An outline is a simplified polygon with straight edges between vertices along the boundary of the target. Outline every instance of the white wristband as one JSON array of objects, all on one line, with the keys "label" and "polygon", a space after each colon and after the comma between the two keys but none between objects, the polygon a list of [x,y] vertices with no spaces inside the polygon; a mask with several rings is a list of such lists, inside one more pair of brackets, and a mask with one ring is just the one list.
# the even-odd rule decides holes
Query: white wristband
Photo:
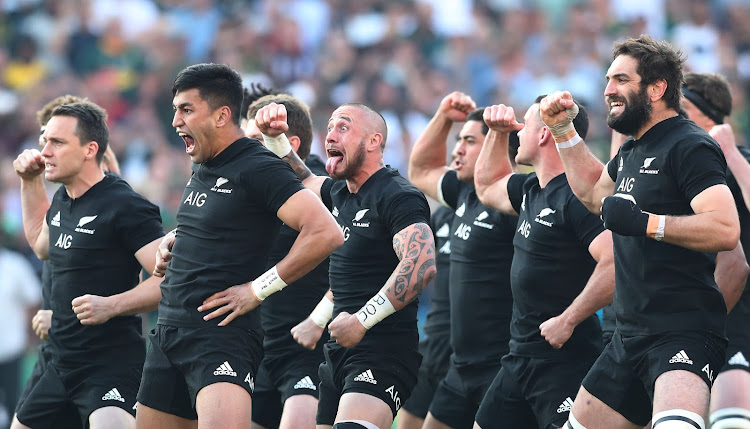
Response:
[{"label": "white wristband", "polygon": [[664,215],[659,215],[659,219],[657,229],[654,238],[655,240],[660,241],[664,238],[664,233],[666,220],[666,216]]},{"label": "white wristband", "polygon": [[368,330],[391,314],[395,313],[395,309],[387,297],[384,292],[380,291],[365,304],[357,313],[357,317],[364,327]]},{"label": "white wristband", "polygon": [[311,313],[309,317],[315,324],[321,328],[325,328],[325,327],[332,316],[334,305],[334,303],[324,296]]},{"label": "white wristband", "polygon": [[283,133],[278,136],[272,137],[263,134],[263,138],[265,146],[280,158],[282,158],[287,155],[293,150],[288,139],[286,135]]},{"label": "white wristband", "polygon": [[278,274],[276,266],[273,267],[257,278],[252,283],[252,289],[258,299],[262,301],[263,300],[272,294],[279,291],[288,285],[282,280]]},{"label": "white wristband", "polygon": [[558,151],[559,153],[560,149],[570,148],[576,145],[582,141],[583,139],[577,134],[570,139],[559,143],[555,143],[555,144]]}]

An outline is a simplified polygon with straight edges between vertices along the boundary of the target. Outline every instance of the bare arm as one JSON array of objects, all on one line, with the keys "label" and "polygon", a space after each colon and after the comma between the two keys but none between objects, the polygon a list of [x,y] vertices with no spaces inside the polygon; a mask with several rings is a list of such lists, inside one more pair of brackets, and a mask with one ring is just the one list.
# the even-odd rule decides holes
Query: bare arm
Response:
[{"label": "bare arm", "polygon": [[605,230],[594,239],[589,246],[589,252],[597,262],[596,266],[583,290],[566,309],[561,315],[551,318],[540,325],[541,334],[553,347],[558,348],[562,347],[572,334],[576,326],[601,308],[612,302],[615,283],[613,245],[611,231]]},{"label": "bare arm", "polygon": [[23,151],[13,163],[14,168],[21,180],[21,197],[24,232],[28,243],[38,258],[44,260],[49,259],[49,229],[44,217],[51,206],[46,193],[41,175],[44,171],[45,167],[41,154],[38,150],[33,149]]},{"label": "bare arm", "polygon": [[544,98],[540,103],[540,113],[543,121],[551,130],[556,143],[577,141],[580,143],[560,149],[560,156],[571,188],[575,194],[591,213],[601,214],[601,200],[605,197],[613,194],[615,185],[603,165],[587,147],[574,130],[570,133],[556,133],[553,128],[568,123],[572,129],[572,118],[570,112],[577,111],[571,95],[567,92],[556,92]]},{"label": "bare arm", "polygon": [[227,314],[218,326],[225,326],[237,317],[250,311],[257,307],[267,295],[259,295],[259,292],[268,288],[269,295],[303,276],[315,267],[344,242],[342,232],[333,217],[320,200],[309,190],[305,189],[294,194],[282,205],[277,214],[280,220],[292,228],[300,232],[288,254],[270,270],[251,282],[234,286],[208,297],[198,309],[198,311],[215,310],[204,317],[205,321]]},{"label": "bare arm", "polygon": [[[122,293],[105,297],[88,294],[73,299],[71,303],[78,318],[83,325],[94,325],[104,323],[113,317],[143,313],[157,309],[161,296],[160,285],[164,277],[151,276],[133,288]],[[156,262],[156,251],[162,239],[161,237],[145,245],[134,254],[136,258],[146,272],[153,272]]]},{"label": "bare arm", "polygon": [[750,164],[741,153],[736,145],[733,131],[730,124],[721,124],[713,127],[708,133],[719,143],[724,154],[729,168],[737,182],[741,191],[746,207],[750,208]]},{"label": "bare arm", "polygon": [[523,125],[517,122],[513,108],[502,105],[498,105],[485,108],[484,119],[490,129],[486,137],[475,166],[474,181],[477,195],[482,203],[503,213],[517,215],[510,201],[507,189],[508,182],[513,173],[508,153],[509,133],[513,131],[522,129]]},{"label": "bare arm", "polygon": [[744,291],[748,275],[750,272],[742,245],[739,242],[735,249],[725,252],[721,252],[717,253],[715,272],[714,271],[715,280],[724,297],[728,312],[730,312],[737,302]]},{"label": "bare arm", "polygon": [[465,121],[468,115],[476,106],[474,102],[469,96],[459,92],[453,92],[444,98],[435,114],[414,144],[409,160],[409,180],[418,188],[427,195],[439,201],[438,184],[441,178],[448,170],[446,166],[447,146],[446,142],[451,128],[454,122]]},{"label": "bare arm", "polygon": [[737,246],[740,232],[738,215],[731,192],[726,185],[715,185],[704,190],[691,200],[691,206],[695,214],[687,216],[666,216],[663,241],[701,252],[715,252],[732,250]]},{"label": "bare arm", "polygon": [[393,237],[393,247],[400,261],[392,274],[378,293],[372,298],[355,314],[342,312],[329,325],[330,336],[339,344],[345,347],[352,347],[359,343],[364,336],[367,330],[391,314],[405,307],[419,295],[427,283],[433,279],[436,274],[434,240],[431,230],[426,223],[415,223],[403,229]]}]

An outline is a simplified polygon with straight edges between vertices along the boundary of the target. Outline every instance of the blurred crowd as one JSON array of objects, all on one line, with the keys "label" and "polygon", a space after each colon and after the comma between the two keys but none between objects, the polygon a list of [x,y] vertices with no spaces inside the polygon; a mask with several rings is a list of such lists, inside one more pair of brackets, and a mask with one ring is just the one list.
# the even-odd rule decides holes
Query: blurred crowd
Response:
[{"label": "blurred crowd", "polygon": [[161,207],[166,230],[174,225],[174,214],[190,171],[184,145],[172,128],[171,85],[176,72],[189,64],[201,62],[226,63],[241,72],[247,84],[257,82],[291,92],[311,106],[316,129],[313,152],[322,153],[326,122],[335,105],[359,100],[381,111],[388,122],[389,136],[385,159],[405,175],[411,144],[424,127],[444,95],[455,89],[468,93],[481,105],[502,103],[523,109],[539,94],[566,89],[588,105],[593,118],[588,143],[605,159],[609,140],[602,94],[613,41],[643,33],[674,42],[688,56],[688,70],[724,73],[734,88],[733,124],[741,143],[750,137],[747,102],[750,83],[750,0],[737,0],[167,0],[1,0],[0,7],[0,198],[2,228],[11,238],[11,246],[26,252],[22,232],[19,187],[11,162],[23,148],[37,146],[39,127],[34,113],[50,99],[68,93],[87,97],[108,110],[112,147],[119,158],[123,176],[139,191]]}]

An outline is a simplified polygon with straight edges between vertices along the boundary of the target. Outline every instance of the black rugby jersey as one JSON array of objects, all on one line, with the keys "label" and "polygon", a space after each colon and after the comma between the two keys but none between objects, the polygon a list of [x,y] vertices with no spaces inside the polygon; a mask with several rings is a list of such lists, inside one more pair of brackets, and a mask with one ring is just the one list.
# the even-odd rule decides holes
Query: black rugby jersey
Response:
[{"label": "black rugby jersey", "polygon": [[[732,344],[750,344],[750,330],[748,330],[746,324],[750,317],[750,287],[746,284],[744,291],[737,303],[727,317],[726,334]],[[735,176],[728,170],[727,177],[727,183],[732,193],[736,203],[739,216],[741,231],[740,240],[747,260],[750,265],[750,213],[745,203],[740,189]],[[744,146],[738,146],[739,150],[746,160],[750,163],[750,149]],[[750,277],[747,282],[750,283]]]},{"label": "black rugby jersey", "polygon": [[[615,303],[617,326],[622,334],[630,336],[684,330],[707,330],[723,335],[725,327],[726,309],[723,297],[714,280],[715,253],[703,253],[643,236],[635,237],[613,234],[616,276]],[[609,175],[615,183],[615,193],[631,195],[642,210],[650,213],[677,216],[694,214],[690,204],[693,198],[709,187],[725,183],[726,162],[718,144],[693,122],[679,115],[656,124],[637,141],[629,137],[607,166]]]},{"label": "black rugby jersey", "polygon": [[[314,269],[282,290],[267,297],[261,307],[261,319],[264,332],[264,349],[266,355],[274,355],[283,353],[290,350],[302,350],[302,346],[295,341],[290,332],[291,328],[306,319],[329,288],[328,273],[329,259],[327,258]],[[274,266],[287,255],[299,233],[283,223],[273,244],[269,257],[267,268]],[[317,156],[312,154],[304,162],[315,175],[326,176],[325,163]]]},{"label": "black rugby jersey", "polygon": [[134,255],[139,249],[164,235],[158,208],[133,190],[123,179],[113,175],[106,176],[76,199],[71,199],[62,185],[55,194],[46,218],[49,229],[49,256],[48,267],[50,282],[50,308],[53,312],[49,344],[58,363],[64,366],[93,362],[142,362],[145,355],[145,343],[141,335],[141,321],[139,316],[117,316],[100,325],[82,325],[71,308],[71,300],[85,294],[109,296],[130,290],[139,283],[140,264]]},{"label": "black rugby jersey", "polygon": [[[545,321],[563,313],[585,287],[596,265],[588,249],[590,244],[604,229],[601,219],[587,210],[573,193],[564,174],[558,175],[541,188],[536,173],[526,175],[516,174],[511,177],[507,186],[510,202],[519,214],[518,225],[514,240],[515,251],[511,271],[511,283],[514,303],[510,345],[511,353],[520,356],[539,357],[541,353],[558,353],[541,335],[539,325]],[[597,315],[592,315],[577,326],[561,350],[601,350],[601,330]]]},{"label": "black rugby jersey", "polygon": [[454,215],[453,210],[447,207],[440,206],[431,217],[431,225],[435,241],[436,257],[435,256],[437,273],[433,282],[433,291],[431,305],[423,329],[428,336],[450,336],[450,314],[449,291],[451,241],[451,226]]},{"label": "black rugby jersey", "polygon": [[513,239],[517,222],[517,217],[500,213],[480,202],[472,185],[459,181],[455,171],[447,171],[441,183],[443,196],[446,203],[455,210],[451,233],[450,305],[451,337],[455,365],[460,366],[481,363],[497,363],[509,350],[508,342],[512,308],[512,299],[510,283],[510,269],[513,256]]},{"label": "black rugby jersey", "polygon": [[[203,317],[212,311],[198,312],[198,308],[206,298],[229,287],[252,281],[265,271],[269,253],[278,229],[277,211],[294,194],[302,189],[302,185],[288,164],[266,149],[257,139],[240,138],[215,157],[203,163],[193,165],[193,172],[184,192],[177,214],[177,232],[170,262],[162,286],[162,297],[159,307],[158,323],[173,326],[196,327],[216,325],[225,317],[204,321]],[[260,329],[260,312],[256,309],[233,320],[231,326],[249,329]]]},{"label": "black rugby jersey", "polygon": [[[393,237],[404,228],[417,223],[429,224],[430,209],[424,195],[394,169],[385,166],[369,177],[355,194],[350,193],[345,181],[326,180],[321,190],[324,203],[328,206],[343,232],[345,241],[343,245],[331,254],[329,273],[330,283],[334,298],[333,319],[343,310],[353,315],[384,286],[400,261],[393,248]],[[418,341],[418,334],[416,325],[417,299],[377,324],[368,331],[356,348],[398,351],[406,347],[416,349]]]}]

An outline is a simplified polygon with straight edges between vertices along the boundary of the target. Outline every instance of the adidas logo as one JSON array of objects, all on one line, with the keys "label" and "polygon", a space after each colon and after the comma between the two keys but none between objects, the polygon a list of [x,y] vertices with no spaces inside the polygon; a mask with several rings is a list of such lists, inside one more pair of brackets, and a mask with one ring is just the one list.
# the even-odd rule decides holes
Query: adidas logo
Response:
[{"label": "adidas logo", "polygon": [[60,227],[60,214],[59,210],[55,216],[54,216],[50,222],[52,226]]},{"label": "adidas logo", "polygon": [[335,206],[334,206],[332,211],[332,215],[336,217],[340,216],[339,215],[339,211],[337,207]]},{"label": "adidas logo", "polygon": [[450,241],[446,241],[444,245],[440,248],[438,252],[442,254],[451,254],[451,243]]},{"label": "adidas logo", "polygon": [[464,215],[465,211],[465,203],[464,203],[455,211],[455,215],[459,217],[461,217]]},{"label": "adidas logo", "polygon": [[224,375],[236,377],[237,373],[235,372],[227,361],[226,361],[218,367],[213,373],[215,376]]},{"label": "adidas logo", "polygon": [[569,397],[567,397],[560,405],[557,409],[557,413],[569,412],[572,408],[573,404],[573,400]]},{"label": "adidas logo", "polygon": [[294,385],[294,389],[306,389],[317,390],[317,386],[313,383],[311,378],[309,377],[311,376],[305,376],[305,377],[301,379]]},{"label": "adidas logo", "polygon": [[377,380],[374,377],[371,371],[371,369],[368,369],[354,378],[354,382],[355,381],[365,382],[373,384],[377,384]]},{"label": "adidas logo", "polygon": [[742,352],[738,352],[730,358],[728,362],[728,364],[733,365],[741,365],[746,367],[750,367],[750,362],[747,361]]},{"label": "adidas logo", "polygon": [[440,238],[444,238],[449,236],[449,232],[450,228],[448,224],[449,223],[445,223],[435,232],[435,236]]},{"label": "adidas logo", "polygon": [[688,356],[685,352],[684,350],[680,350],[679,352],[672,357],[669,361],[670,364],[677,363],[685,363],[691,365],[693,364],[693,362]]},{"label": "adidas logo", "polygon": [[102,401],[113,400],[119,401],[121,402],[125,402],[125,400],[120,394],[117,388],[113,388],[102,397]]}]

